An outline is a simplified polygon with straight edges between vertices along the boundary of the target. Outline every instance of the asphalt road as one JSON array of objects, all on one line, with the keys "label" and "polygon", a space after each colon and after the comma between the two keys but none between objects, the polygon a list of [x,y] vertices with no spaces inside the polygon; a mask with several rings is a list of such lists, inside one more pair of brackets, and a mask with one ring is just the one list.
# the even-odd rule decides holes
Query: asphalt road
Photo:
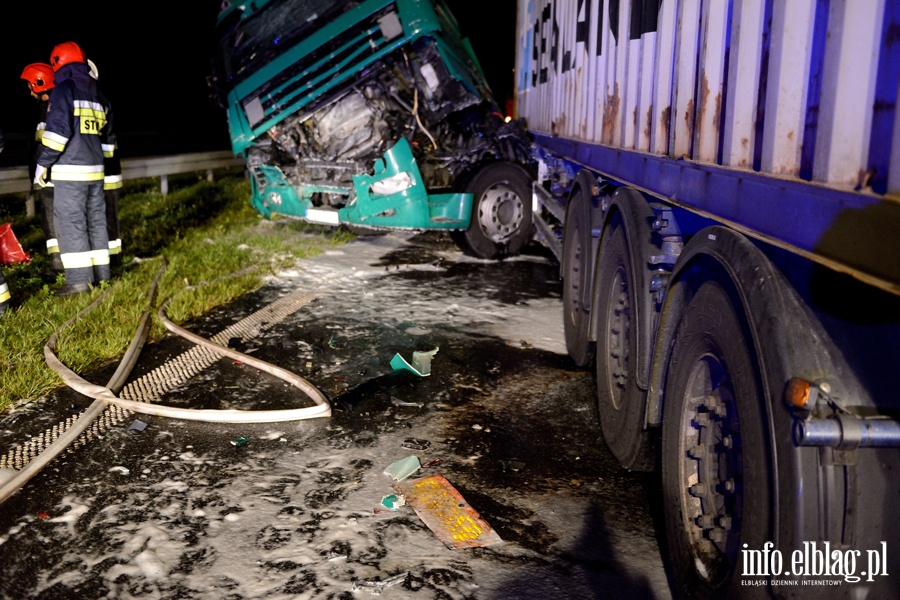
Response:
[{"label": "asphalt road", "polygon": [[[256,328],[254,335],[230,337],[232,347],[304,377],[330,399],[332,416],[259,424],[208,423],[121,412],[94,428],[75,449],[57,458],[2,505],[0,512],[0,594],[5,598],[268,598],[598,598],[670,598],[660,553],[658,489],[654,476],[621,470],[601,441],[591,372],[577,369],[564,352],[559,266],[537,246],[515,259],[495,263],[465,258],[445,236],[429,235],[362,238],[272,279],[263,289],[188,326],[195,333],[211,338],[289,295],[302,291],[310,297],[296,311]],[[131,383],[170,378],[157,402],[185,408],[269,410],[311,405],[310,400],[278,378],[234,359],[220,358],[188,375],[181,366],[194,344],[172,334],[144,349]],[[68,389],[0,419],[0,441],[5,452],[89,405],[89,400]],[[397,354],[409,363],[416,352],[434,352],[428,376],[395,367]],[[398,484],[386,471],[405,458],[423,465]],[[110,373],[96,373],[89,378],[101,384]]]}]

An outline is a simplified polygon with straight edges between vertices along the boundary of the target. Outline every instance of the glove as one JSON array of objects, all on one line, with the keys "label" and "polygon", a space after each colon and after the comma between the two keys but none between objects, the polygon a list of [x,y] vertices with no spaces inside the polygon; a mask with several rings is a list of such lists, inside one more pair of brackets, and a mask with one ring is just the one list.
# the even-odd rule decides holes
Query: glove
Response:
[{"label": "glove", "polygon": [[36,166],[34,182],[36,184],[43,188],[46,187],[47,183],[46,176],[47,178],[47,169],[39,164]]}]

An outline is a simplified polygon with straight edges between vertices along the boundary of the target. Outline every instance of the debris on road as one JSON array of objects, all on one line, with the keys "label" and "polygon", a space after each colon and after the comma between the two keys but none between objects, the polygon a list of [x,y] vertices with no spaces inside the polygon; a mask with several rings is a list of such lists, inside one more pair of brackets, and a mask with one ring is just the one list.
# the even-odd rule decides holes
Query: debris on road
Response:
[{"label": "debris on road", "polygon": [[391,476],[395,480],[399,482],[403,480],[420,468],[421,464],[417,456],[410,456],[394,462],[385,469],[384,473]]},{"label": "debris on road", "polygon": [[397,511],[402,506],[406,505],[405,497],[401,494],[394,493],[384,496],[381,501],[381,505],[391,511]]},{"label": "debris on road", "polygon": [[381,594],[385,588],[406,582],[410,572],[405,572],[381,581],[361,581],[357,580],[353,582],[353,591],[365,590],[377,595]]},{"label": "debris on road", "polygon": [[424,407],[424,403],[416,402],[409,402],[401,400],[391,395],[391,400],[394,405],[404,407],[415,407],[420,408]]},{"label": "debris on road", "polygon": [[439,348],[426,352],[420,351],[413,351],[412,365],[408,362],[397,352],[390,362],[391,367],[396,371],[405,369],[421,377],[429,376],[431,373],[431,364],[433,356],[438,352]]},{"label": "debris on road", "polygon": [[430,445],[430,441],[424,439],[410,438],[406,438],[400,445],[401,447],[410,449],[419,450],[426,450]]},{"label": "debris on road", "polygon": [[404,483],[399,482],[393,487],[404,496],[406,501],[423,521],[448,548],[453,549],[481,546],[488,546],[504,543],[499,536],[474,508],[470,506],[448,480],[440,474],[436,474]]}]

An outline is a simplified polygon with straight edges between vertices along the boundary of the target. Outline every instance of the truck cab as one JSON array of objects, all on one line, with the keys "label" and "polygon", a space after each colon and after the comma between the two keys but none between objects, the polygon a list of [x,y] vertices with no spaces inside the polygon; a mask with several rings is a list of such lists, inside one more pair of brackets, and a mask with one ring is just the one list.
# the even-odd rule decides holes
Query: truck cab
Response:
[{"label": "truck cab", "polygon": [[369,0],[357,3],[337,0],[264,0],[251,3],[224,2],[217,23],[218,47],[211,81],[216,98],[226,110],[233,151],[246,159],[252,185],[252,206],[267,219],[277,215],[331,225],[346,225],[362,230],[407,229],[419,230],[448,229],[463,249],[481,258],[500,258],[517,253],[531,239],[529,143],[523,124],[503,118],[476,58],[451,12],[441,0]]}]

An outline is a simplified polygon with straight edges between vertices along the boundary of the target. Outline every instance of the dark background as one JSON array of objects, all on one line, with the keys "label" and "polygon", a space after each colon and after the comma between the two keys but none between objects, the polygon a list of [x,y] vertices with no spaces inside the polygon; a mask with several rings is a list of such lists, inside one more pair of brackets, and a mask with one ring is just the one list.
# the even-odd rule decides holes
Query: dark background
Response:
[{"label": "dark background", "polygon": [[[175,3],[94,2],[89,4],[53,1],[33,4],[39,11],[4,15],[4,32],[0,39],[0,126],[6,135],[6,149],[0,156],[0,167],[19,166],[29,161],[27,148],[36,123],[37,107],[20,75],[26,65],[36,62],[46,63],[55,44],[74,40],[98,67],[101,85],[113,106],[121,156],[125,158],[231,149],[224,110],[212,103],[206,81],[214,42],[213,32],[221,0],[186,0]],[[500,106],[512,95],[516,0],[494,0],[488,12],[469,0],[447,0],[465,35],[469,37]]]}]

